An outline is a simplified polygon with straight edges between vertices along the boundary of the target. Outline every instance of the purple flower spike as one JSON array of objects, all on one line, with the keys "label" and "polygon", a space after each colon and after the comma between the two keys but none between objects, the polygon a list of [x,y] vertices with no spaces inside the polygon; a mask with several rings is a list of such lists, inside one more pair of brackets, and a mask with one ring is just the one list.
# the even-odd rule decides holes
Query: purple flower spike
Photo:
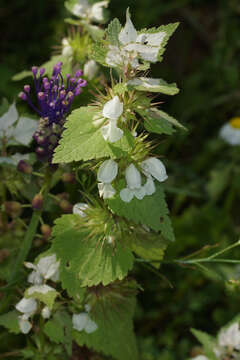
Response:
[{"label": "purple flower spike", "polygon": [[36,150],[37,154],[41,157],[47,157],[50,163],[52,158],[53,152],[60,139],[66,117],[69,111],[74,98],[82,92],[82,87],[86,86],[87,82],[81,78],[82,74],[82,70],[78,70],[72,78],[70,74],[66,74],[66,84],[64,84],[64,80],[61,71],[62,63],[58,62],[53,68],[51,77],[43,76],[45,72],[45,68],[40,68],[38,77],[38,69],[36,66],[32,67],[35,91],[37,96],[37,106],[32,103],[30,96],[30,91],[31,89],[29,85],[24,85],[24,92],[19,93],[19,97],[23,100],[27,101],[30,106],[40,117],[38,128],[33,137],[39,146]]}]

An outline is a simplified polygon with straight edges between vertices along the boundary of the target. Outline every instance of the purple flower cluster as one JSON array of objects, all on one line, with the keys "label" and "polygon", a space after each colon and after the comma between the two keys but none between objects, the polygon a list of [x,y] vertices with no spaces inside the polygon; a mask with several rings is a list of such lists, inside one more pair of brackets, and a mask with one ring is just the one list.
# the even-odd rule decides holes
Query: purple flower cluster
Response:
[{"label": "purple flower cluster", "polygon": [[68,73],[66,76],[66,85],[64,85],[64,80],[61,71],[62,62],[59,62],[54,66],[51,78],[44,76],[45,70],[44,68],[40,68],[38,77],[38,67],[33,67],[32,69],[35,91],[37,95],[37,100],[38,106],[34,105],[31,100],[30,93],[31,89],[29,84],[24,86],[24,91],[19,94],[19,97],[23,100],[27,101],[30,106],[40,117],[38,128],[33,137],[39,145],[36,150],[37,154],[42,157],[47,157],[51,163],[51,161],[54,149],[57,145],[61,135],[66,116],[75,97],[82,92],[82,87],[85,87],[87,83],[86,80],[82,79],[82,71],[78,70],[73,78]]}]

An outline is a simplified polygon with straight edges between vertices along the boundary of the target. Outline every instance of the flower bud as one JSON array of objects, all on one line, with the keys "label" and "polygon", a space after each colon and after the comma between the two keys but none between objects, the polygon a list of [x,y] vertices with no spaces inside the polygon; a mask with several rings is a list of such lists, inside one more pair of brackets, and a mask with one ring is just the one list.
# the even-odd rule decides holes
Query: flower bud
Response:
[{"label": "flower bud", "polygon": [[98,181],[101,182],[110,184],[115,178],[117,176],[118,170],[118,165],[114,160],[110,159],[105,161],[101,164],[101,165],[98,170],[97,177]]},{"label": "flower bud", "polygon": [[4,203],[4,208],[6,213],[10,216],[14,218],[19,216],[21,214],[22,210],[21,204],[19,202],[13,201],[8,201]]},{"label": "flower bud", "polygon": [[50,318],[51,314],[51,312],[49,308],[47,307],[49,306],[46,306],[42,309],[41,314],[44,319],[46,319]]},{"label": "flower bud", "polygon": [[32,201],[32,205],[33,209],[37,210],[41,210],[43,205],[43,197],[41,193],[37,194],[36,194],[33,199]]},{"label": "flower bud", "polygon": [[23,173],[27,174],[31,174],[32,172],[32,166],[24,160],[20,160],[18,163],[17,168],[17,170]]},{"label": "flower bud", "polygon": [[73,214],[77,214],[81,216],[82,217],[86,217],[86,215],[84,211],[88,208],[89,208],[89,205],[86,203],[76,203],[73,207]]},{"label": "flower bud", "polygon": [[75,177],[73,173],[69,173],[65,172],[67,173],[63,173],[62,177],[62,181],[66,183],[75,183]]},{"label": "flower bud", "polygon": [[42,224],[41,227],[41,232],[44,238],[45,239],[47,240],[51,235],[52,230],[50,226],[47,224]]},{"label": "flower bud", "polygon": [[125,176],[128,188],[131,189],[136,189],[141,187],[141,175],[139,171],[137,169],[134,164],[130,164],[126,169],[125,174]]},{"label": "flower bud", "polygon": [[60,208],[65,212],[63,213],[72,213],[73,206],[69,201],[65,200],[61,200],[59,204]]}]

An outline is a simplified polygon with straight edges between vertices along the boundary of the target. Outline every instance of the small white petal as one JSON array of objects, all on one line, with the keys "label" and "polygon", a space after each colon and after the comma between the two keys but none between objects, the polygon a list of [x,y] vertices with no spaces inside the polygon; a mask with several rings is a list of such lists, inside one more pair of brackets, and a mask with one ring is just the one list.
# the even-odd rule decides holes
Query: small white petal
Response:
[{"label": "small white petal", "polygon": [[91,306],[89,304],[85,304],[84,309],[85,307],[86,312],[89,312],[91,310]]},{"label": "small white petal", "polygon": [[154,157],[151,157],[145,160],[141,163],[141,167],[146,175],[151,175],[160,182],[161,182],[165,181],[168,177],[166,173],[166,169],[163,163],[158,159]]},{"label": "small white petal", "polygon": [[123,131],[119,128],[117,126],[115,121],[111,120],[110,120],[108,124],[102,127],[101,130],[102,135],[105,140],[111,142],[109,143],[113,143],[120,140],[121,139],[123,135]]},{"label": "small white petal", "polygon": [[152,177],[149,176],[147,179],[147,180],[144,186],[146,194],[147,195],[152,195],[156,190],[154,182],[152,178]]},{"label": "small white petal", "polygon": [[124,63],[124,58],[122,53],[120,49],[116,46],[109,45],[109,50],[106,55],[105,62],[109,65],[113,67],[123,65]]},{"label": "small white petal", "polygon": [[102,198],[105,199],[111,198],[115,195],[116,191],[115,190],[111,184],[99,183],[98,184],[98,188],[100,197],[104,197]]},{"label": "small white petal", "polygon": [[41,314],[44,319],[46,319],[50,318],[51,314],[51,312],[49,308],[47,307],[49,306],[46,306],[42,309]]},{"label": "small white petal", "polygon": [[37,309],[37,303],[35,299],[29,298],[22,298],[15,306],[17,310],[23,313],[32,313],[36,311]]},{"label": "small white petal", "polygon": [[118,171],[118,165],[114,160],[110,159],[105,161],[101,164],[101,165],[98,170],[97,177],[98,181],[109,184],[116,178]]},{"label": "small white petal", "polygon": [[146,61],[152,62],[153,63],[157,62],[157,60],[159,49],[158,47],[153,47],[136,43],[132,43],[134,44],[129,44],[124,47],[125,50],[130,51],[134,51],[138,53],[140,58],[141,58]]},{"label": "small white petal", "polygon": [[26,318],[25,320],[23,316],[19,316],[18,319],[19,327],[22,333],[25,334],[29,333],[30,329],[31,331],[32,325]]},{"label": "small white petal", "polygon": [[114,243],[114,237],[112,236],[107,236],[106,239],[108,244],[110,244]]},{"label": "small white petal", "polygon": [[77,314],[73,314],[72,320],[73,326],[73,328],[77,330],[78,331],[82,331],[85,327],[89,319],[89,318],[88,314],[83,312],[84,313]]},{"label": "small white petal", "polygon": [[106,103],[104,105],[102,113],[104,117],[112,120],[116,120],[122,115],[123,111],[123,104],[120,100],[118,96],[114,96],[114,98]]},{"label": "small white petal", "polygon": [[67,57],[71,57],[73,55],[73,51],[72,47],[69,43],[68,39],[67,38],[63,38],[62,41],[62,55]]},{"label": "small white petal", "polygon": [[37,267],[39,271],[44,278],[45,279],[50,279],[57,271],[59,267],[60,263],[60,262],[56,260],[56,254],[52,254],[54,255],[47,256],[40,259],[37,265]]},{"label": "small white petal", "polygon": [[57,291],[52,287],[45,284],[43,285],[36,285],[32,286],[27,289],[27,295],[29,295],[29,296],[35,293],[40,293],[45,294],[51,291],[55,291],[53,292]]},{"label": "small white petal", "polygon": [[37,270],[37,266],[35,264],[28,262],[24,262],[24,266],[28,268],[28,269],[32,269]]},{"label": "small white petal", "polygon": [[124,27],[119,34],[119,41],[123,44],[127,44],[131,42],[135,42],[137,37],[137,32],[131,20],[130,15],[128,10],[127,9],[126,16],[126,23]]},{"label": "small white petal", "polygon": [[134,195],[133,190],[130,190],[129,188],[125,188],[121,190],[120,193],[120,197],[122,200],[123,201],[128,203],[133,199]]},{"label": "small white petal", "polygon": [[90,80],[92,80],[95,76],[97,72],[99,67],[98,67],[97,63],[94,60],[90,60],[84,64],[84,70],[83,68],[84,76],[85,76]]},{"label": "small white petal", "polygon": [[84,18],[86,17],[90,8],[90,7],[87,0],[79,0],[79,3],[75,4],[73,8],[72,9],[72,13],[77,16]]},{"label": "small white petal", "polygon": [[76,203],[73,207],[73,214],[76,214],[82,217],[86,217],[86,215],[85,210],[89,208],[89,205],[86,203]]},{"label": "small white petal", "polygon": [[39,271],[31,271],[33,272],[28,275],[28,282],[36,285],[39,285],[43,283],[43,278],[40,273]]},{"label": "small white petal", "polygon": [[190,360],[207,360],[209,359],[205,356],[203,355],[199,355],[195,357]]},{"label": "small white petal", "polygon": [[134,194],[134,195],[137,199],[142,200],[146,194],[146,191],[144,187],[140,187],[140,188],[132,190]]},{"label": "small white petal", "polygon": [[137,169],[134,164],[130,164],[126,169],[125,172],[125,176],[128,188],[131,189],[136,189],[141,187],[141,175],[139,171]]},{"label": "small white petal", "polygon": [[94,321],[89,318],[86,325],[85,326],[84,330],[89,334],[97,330],[98,326]]},{"label": "small white petal", "polygon": [[90,12],[90,18],[94,21],[99,22],[103,22],[104,20],[104,12],[103,8],[108,6],[108,1],[101,1],[94,4],[93,5]]},{"label": "small white petal", "polygon": [[160,47],[166,35],[166,32],[162,31],[155,33],[143,33],[137,36],[136,42],[139,43],[141,43],[145,45],[157,46]]}]

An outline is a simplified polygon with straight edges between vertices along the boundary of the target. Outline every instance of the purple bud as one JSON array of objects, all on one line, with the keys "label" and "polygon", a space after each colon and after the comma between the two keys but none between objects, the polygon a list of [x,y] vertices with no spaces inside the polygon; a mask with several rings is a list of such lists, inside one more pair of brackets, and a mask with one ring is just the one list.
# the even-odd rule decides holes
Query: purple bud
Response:
[{"label": "purple bud", "polygon": [[74,92],[74,95],[77,96],[82,92],[82,91],[81,87],[77,87]]},{"label": "purple bud", "polygon": [[82,79],[81,86],[81,87],[85,87],[87,85],[87,81]]},{"label": "purple bud", "polygon": [[40,92],[36,95],[38,95],[38,99],[42,101],[45,99],[45,95],[44,92]]},{"label": "purple bud", "polygon": [[75,77],[71,78],[70,77],[70,82],[73,83],[76,81]]},{"label": "purple bud", "polygon": [[71,77],[71,75],[70,74],[66,74],[66,77],[67,79]]},{"label": "purple bud", "polygon": [[43,85],[45,90],[48,90],[50,87],[50,83],[46,81],[44,81]]},{"label": "purple bud", "polygon": [[27,96],[24,92],[20,92],[18,96],[19,98],[25,101],[27,100]]},{"label": "purple bud", "polygon": [[41,156],[45,155],[45,151],[44,148],[40,147],[37,147],[36,149],[36,153],[40,156]]},{"label": "purple bud", "polygon": [[38,71],[38,67],[34,66],[32,68],[32,72],[34,76],[35,78],[36,76]]},{"label": "purple bud", "polygon": [[83,72],[81,70],[77,70],[79,71],[76,71],[75,76],[76,77],[78,78],[79,77],[83,75]]},{"label": "purple bud", "polygon": [[49,106],[52,108],[55,108],[55,103],[54,102],[50,102]]},{"label": "purple bud", "polygon": [[25,85],[24,87],[24,91],[27,93],[31,92],[30,91],[30,85]]},{"label": "purple bud", "polygon": [[66,95],[66,91],[65,90],[61,90],[60,93],[60,98],[64,98]]},{"label": "purple bud", "polygon": [[17,168],[17,170],[23,173],[27,174],[31,174],[32,172],[32,166],[24,160],[20,160],[18,163]]},{"label": "purple bud", "polygon": [[61,67],[63,63],[61,61],[56,64],[58,67]]},{"label": "purple bud", "polygon": [[57,85],[54,85],[53,87],[53,91],[56,92],[57,92],[58,88]]},{"label": "purple bud", "polygon": [[71,91],[69,91],[68,94],[68,98],[71,99],[74,95],[75,94]]},{"label": "purple bud", "polygon": [[32,201],[32,205],[33,209],[37,210],[41,210],[43,205],[43,195],[42,197],[41,193],[37,194],[36,194],[33,199]]},{"label": "purple bud", "polygon": [[42,76],[45,72],[45,68],[40,68],[40,76]]}]

